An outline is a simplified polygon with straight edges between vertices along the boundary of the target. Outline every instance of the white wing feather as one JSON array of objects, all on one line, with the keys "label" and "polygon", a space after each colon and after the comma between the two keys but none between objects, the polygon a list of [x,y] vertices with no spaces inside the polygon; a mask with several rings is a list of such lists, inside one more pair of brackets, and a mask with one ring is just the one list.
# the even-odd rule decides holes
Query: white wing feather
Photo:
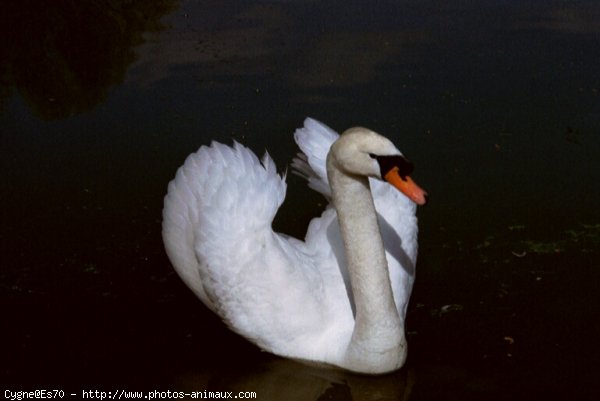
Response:
[{"label": "white wing feather", "polygon": [[317,257],[315,249],[309,249],[304,242],[275,233],[271,227],[273,219],[285,196],[285,179],[277,174],[273,160],[267,155],[260,161],[249,149],[235,142],[234,148],[214,142],[210,147],[201,147],[199,151],[189,156],[169,186],[163,214],[163,234],[168,255],[181,278],[209,308],[219,315],[232,329],[267,350],[281,355],[310,360],[335,352],[351,334],[353,320],[349,302],[346,297],[342,279],[330,252],[322,258]]},{"label": "white wing feather", "polygon": [[307,179],[309,187],[322,194],[329,200],[331,199],[331,192],[327,177],[326,166],[326,161],[327,155],[332,144],[338,139],[339,135],[329,127],[311,118],[306,118],[304,122],[304,127],[297,129],[294,134],[295,140],[302,152],[297,155],[292,162],[292,167],[295,173]]}]

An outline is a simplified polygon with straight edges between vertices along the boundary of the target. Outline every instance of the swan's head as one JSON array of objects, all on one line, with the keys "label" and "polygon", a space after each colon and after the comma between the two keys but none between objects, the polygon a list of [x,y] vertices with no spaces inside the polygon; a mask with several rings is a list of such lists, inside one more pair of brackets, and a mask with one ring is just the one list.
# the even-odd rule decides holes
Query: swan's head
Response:
[{"label": "swan's head", "polygon": [[424,205],[427,201],[427,193],[416,184],[409,176],[413,170],[413,166],[394,145],[390,140],[375,132],[362,127],[347,129],[331,147],[328,156],[328,163],[332,163],[338,169],[347,174],[371,177],[388,182],[413,201],[419,205]]}]

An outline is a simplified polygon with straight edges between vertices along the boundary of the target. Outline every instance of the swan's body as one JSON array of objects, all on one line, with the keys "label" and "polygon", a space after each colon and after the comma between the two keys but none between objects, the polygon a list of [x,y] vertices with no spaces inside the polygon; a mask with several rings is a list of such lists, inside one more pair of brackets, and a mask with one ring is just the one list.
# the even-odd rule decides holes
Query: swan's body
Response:
[{"label": "swan's body", "polygon": [[251,151],[236,142],[233,147],[215,143],[189,156],[169,186],[163,213],[163,237],[168,255],[177,272],[207,307],[219,315],[230,328],[266,350],[285,357],[341,367],[352,371],[375,374],[389,372],[402,366],[406,356],[404,318],[413,283],[417,251],[417,223],[414,202],[424,204],[426,194],[412,183],[400,166],[401,181],[409,182],[412,200],[381,180],[391,162],[393,171],[405,160],[389,140],[364,128],[352,129],[340,136],[319,122],[307,118],[304,128],[296,130],[295,138],[304,155],[294,160],[293,167],[309,180],[309,185],[333,202],[320,216],[311,220],[304,242],[272,231],[272,221],[285,196],[285,178],[277,174],[274,163],[267,154],[260,161]]}]

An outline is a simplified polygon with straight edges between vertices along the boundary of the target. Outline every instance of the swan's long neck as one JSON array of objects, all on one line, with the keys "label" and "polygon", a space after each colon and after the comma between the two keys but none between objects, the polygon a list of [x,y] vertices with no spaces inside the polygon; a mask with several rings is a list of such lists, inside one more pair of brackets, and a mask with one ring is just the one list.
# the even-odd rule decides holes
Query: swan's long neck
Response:
[{"label": "swan's long neck", "polygon": [[403,328],[394,302],[385,253],[369,183],[366,177],[346,174],[338,169],[328,157],[328,176],[332,191],[334,204],[336,208],[344,245],[356,311],[354,331],[343,362],[345,368],[374,373],[381,373],[397,369],[404,363],[406,346]]}]

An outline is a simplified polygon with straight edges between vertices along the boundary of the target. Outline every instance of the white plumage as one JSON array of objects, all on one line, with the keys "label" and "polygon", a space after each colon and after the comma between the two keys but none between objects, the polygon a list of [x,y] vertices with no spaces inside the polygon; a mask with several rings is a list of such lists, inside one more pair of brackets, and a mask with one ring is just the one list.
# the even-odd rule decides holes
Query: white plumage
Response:
[{"label": "white plumage", "polygon": [[[352,156],[364,164],[371,189],[388,266],[394,307],[380,323],[357,318],[363,313],[360,305],[354,305],[355,293],[362,291],[364,279],[356,272],[350,286],[351,270],[347,266],[372,251],[377,260],[377,239],[372,245],[360,239],[355,250],[347,250],[353,234],[342,235],[338,221],[342,200],[337,209],[330,204],[321,215],[311,221],[303,241],[272,231],[273,218],[285,197],[286,188],[285,177],[280,176],[271,157],[266,153],[261,161],[247,148],[237,142],[231,147],[215,142],[189,156],[169,185],[163,212],[163,237],[167,253],[178,274],[197,296],[233,330],[267,351],[290,358],[336,366],[365,373],[381,373],[401,367],[405,358],[404,318],[413,283],[417,249],[417,223],[414,202],[381,179],[375,154],[399,156],[400,152],[386,139],[366,129],[357,129],[372,134],[367,141],[348,142],[360,149],[360,157]],[[303,153],[291,163],[296,172],[306,178],[310,186],[332,201],[332,192],[328,177],[328,164],[337,165],[333,156],[328,156],[339,135],[323,124],[309,118],[295,134],[295,139]],[[358,348],[374,358],[353,355],[361,331],[367,332],[375,327],[375,332],[368,335],[369,340]],[[363,270],[375,278],[379,270],[388,279],[386,266],[367,266]],[[352,212],[348,211],[346,221],[352,224]],[[384,298],[378,293],[370,296]],[[365,233],[375,237],[379,233]]]}]

